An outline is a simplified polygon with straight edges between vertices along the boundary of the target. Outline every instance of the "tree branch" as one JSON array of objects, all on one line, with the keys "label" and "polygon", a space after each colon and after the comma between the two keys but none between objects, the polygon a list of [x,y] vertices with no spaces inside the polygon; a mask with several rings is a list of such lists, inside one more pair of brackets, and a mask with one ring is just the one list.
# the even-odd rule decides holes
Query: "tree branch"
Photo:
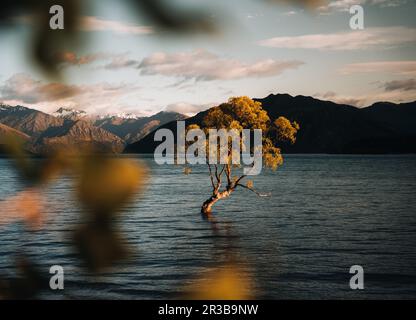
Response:
[{"label": "tree branch", "polygon": [[225,168],[225,166],[224,164],[219,174],[220,177],[223,173]]},{"label": "tree branch", "polygon": [[219,181],[220,183],[220,178],[218,174],[218,167],[215,163],[214,167],[215,165],[215,175],[218,183]]},{"label": "tree branch", "polygon": [[238,183],[235,185],[236,187],[239,186],[249,190],[253,192],[260,197],[265,197],[270,196],[270,192],[269,194],[266,194],[260,193],[255,190],[254,189],[242,184]]},{"label": "tree branch", "polygon": [[231,186],[231,172],[230,165],[228,164],[225,165],[226,169],[226,173],[227,181],[228,186]]},{"label": "tree branch", "polygon": [[212,172],[211,166],[212,165],[208,164],[209,171],[211,183],[213,188],[213,190],[215,190],[215,186]]},{"label": "tree branch", "polygon": [[241,180],[247,176],[245,175],[240,176],[236,181],[235,184],[238,185]]}]

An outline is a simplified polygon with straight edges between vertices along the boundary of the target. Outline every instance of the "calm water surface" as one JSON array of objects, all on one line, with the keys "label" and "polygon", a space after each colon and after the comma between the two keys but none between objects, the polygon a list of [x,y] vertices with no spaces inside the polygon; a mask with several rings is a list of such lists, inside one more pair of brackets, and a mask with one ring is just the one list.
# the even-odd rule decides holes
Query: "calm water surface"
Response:
[{"label": "calm water surface", "polygon": [[[354,156],[288,155],[283,167],[275,172],[263,171],[262,175],[253,179],[256,189],[271,193],[271,197],[261,198],[246,190],[239,190],[228,199],[217,204],[215,208],[215,222],[204,220],[199,213],[201,203],[210,195],[210,184],[206,167],[194,167],[191,175],[185,176],[182,168],[174,166],[157,166],[151,158],[144,159],[152,174],[145,193],[123,210],[121,226],[135,253],[130,261],[99,277],[86,274],[67,237],[76,224],[80,211],[73,197],[73,187],[69,177],[59,180],[47,189],[48,205],[48,222],[43,230],[32,232],[26,231],[20,222],[0,227],[0,274],[14,275],[13,262],[17,253],[24,252],[30,255],[47,277],[50,265],[62,265],[65,270],[65,291],[67,295],[80,298],[129,299],[177,298],[185,284],[202,275],[207,268],[219,266],[232,255],[251,272],[257,298],[269,299],[328,298],[363,299],[380,298],[416,298],[416,156]],[[22,189],[22,184],[6,159],[0,159],[0,201]],[[349,267],[356,264],[363,266],[365,273],[365,290],[349,290]],[[62,293],[44,293],[43,298],[63,298]]]}]

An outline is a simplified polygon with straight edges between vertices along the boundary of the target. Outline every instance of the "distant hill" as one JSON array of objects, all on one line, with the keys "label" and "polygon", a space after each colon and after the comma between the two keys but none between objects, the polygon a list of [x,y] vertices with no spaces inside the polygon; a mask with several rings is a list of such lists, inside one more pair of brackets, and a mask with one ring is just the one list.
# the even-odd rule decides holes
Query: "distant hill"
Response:
[{"label": "distant hill", "polygon": [[[328,101],[324,101],[310,97],[300,96],[293,97],[286,94],[270,95],[263,99],[258,99],[272,120],[281,115],[296,121],[301,125],[296,144],[292,145],[283,145],[284,152],[301,153],[321,153],[340,154],[345,153],[349,154],[364,153],[374,154],[381,153],[407,153],[416,151],[414,142],[416,134],[404,129],[399,121],[387,123],[385,110],[374,106],[378,104],[365,108],[357,108],[352,106],[339,104]],[[400,104],[389,103],[390,108],[387,112],[389,116],[406,121],[410,121],[408,109],[416,110],[416,102],[408,103],[406,109]],[[416,119],[414,111],[413,112],[413,123]]]},{"label": "distant hill", "polygon": [[398,133],[401,133],[412,136],[416,135],[416,127],[415,123],[416,115],[416,102],[405,103],[397,104],[386,102],[379,102],[361,110],[370,118],[381,123],[385,126]]},{"label": "distant hill", "polygon": [[37,137],[50,127],[55,127],[62,126],[65,120],[61,118],[58,118],[40,111],[28,108],[21,106],[11,106],[0,104],[0,122],[6,125],[22,132],[32,137]]},{"label": "distant hill", "polygon": [[118,153],[122,151],[124,147],[124,141],[113,134],[103,129],[93,126],[90,122],[79,120],[74,122],[68,122],[64,125],[59,127],[51,127],[44,132],[42,134],[35,142],[33,146],[34,151],[38,153],[47,153],[57,148],[72,146],[80,149],[89,148],[93,148],[94,151],[103,152]]},{"label": "distant hill", "polygon": [[12,128],[0,123],[0,155],[1,155],[5,153],[5,149],[4,144],[5,144],[7,139],[14,138],[20,139],[23,143],[27,143],[30,139],[30,137],[24,133]]},{"label": "distant hill", "polygon": [[149,117],[133,118],[124,118],[117,116],[113,116],[97,119],[94,123],[94,125],[111,132],[121,138],[128,143],[132,143],[139,140],[156,128],[169,122],[177,120],[182,120],[186,118],[186,116],[175,112],[167,112],[163,111]]},{"label": "distant hill", "polygon": [[9,137],[16,137],[26,141],[30,140],[30,136],[22,132],[10,127],[0,123],[0,141],[2,141],[2,139]]},{"label": "distant hill", "polygon": [[[416,102],[403,104],[383,103],[378,103],[363,109],[304,96],[293,96],[286,94],[275,94],[262,99],[254,99],[262,103],[263,109],[267,111],[272,121],[282,115],[293,121],[297,121],[301,128],[297,136],[297,142],[293,145],[281,145],[284,153],[305,153],[352,154],[366,153],[370,154],[387,153],[416,153],[416,130],[414,124],[416,120]],[[141,140],[135,143],[126,146],[124,153],[152,153],[159,142],[154,141],[155,130]],[[186,120],[186,125],[193,124],[201,125],[203,118],[208,111],[204,111]],[[176,133],[176,121],[167,124],[160,127],[170,129]]]}]

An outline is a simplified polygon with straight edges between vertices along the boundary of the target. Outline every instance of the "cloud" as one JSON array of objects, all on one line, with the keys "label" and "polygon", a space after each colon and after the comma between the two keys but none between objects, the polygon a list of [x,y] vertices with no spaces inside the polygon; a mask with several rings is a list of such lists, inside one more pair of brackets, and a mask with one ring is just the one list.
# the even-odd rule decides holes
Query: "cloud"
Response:
[{"label": "cloud", "polygon": [[119,56],[117,57],[113,57],[111,61],[108,64],[104,65],[104,69],[112,70],[126,68],[130,67],[134,67],[138,65],[139,63],[139,61],[133,59],[129,59],[123,56]]},{"label": "cloud", "polygon": [[410,61],[380,61],[359,63],[349,64],[341,68],[339,71],[342,74],[347,75],[359,73],[383,73],[405,75],[416,75],[416,60],[412,60]]},{"label": "cloud", "polygon": [[84,31],[106,31],[111,32],[116,34],[127,35],[138,35],[149,34],[153,33],[153,29],[148,26],[142,26],[131,24],[126,23],[114,20],[107,20],[92,16],[85,16],[81,18],[81,24],[80,28]]},{"label": "cloud", "polygon": [[407,102],[416,100],[416,94],[414,90],[415,89],[403,90],[403,87],[399,89],[395,90],[386,90],[388,82],[380,86],[386,89],[382,91],[378,90],[371,90],[373,91],[366,94],[358,95],[348,95],[336,93],[332,91],[321,93],[315,93],[313,96],[319,99],[332,101],[341,104],[345,104],[354,106],[359,107],[365,107],[370,105],[376,102],[383,101],[387,101],[397,103]]},{"label": "cloud", "polygon": [[80,56],[79,57],[76,53],[69,51],[64,51],[66,52],[61,52],[56,54],[55,56],[57,63],[66,66],[66,65],[77,66],[88,64],[95,62],[95,61],[108,58],[107,55],[96,53],[98,54],[91,54]]},{"label": "cloud", "polygon": [[82,55],[78,55],[75,53],[70,51],[66,51],[55,54],[55,58],[58,64],[62,67],[74,66],[78,66],[90,64],[100,61],[104,61],[106,63],[98,67],[109,70],[113,70],[131,67],[136,67],[140,62],[137,60],[127,58],[127,54],[125,53],[120,54],[104,53],[98,53]]},{"label": "cloud", "polygon": [[332,91],[327,91],[329,92],[319,93],[315,93],[313,96],[319,99],[331,101],[340,104],[353,105],[351,106],[361,107],[365,106],[369,98],[365,97],[356,97],[350,96],[340,95]]},{"label": "cloud", "polygon": [[155,53],[143,59],[138,68],[143,75],[159,75],[179,77],[204,81],[215,80],[226,80],[246,78],[252,77],[256,78],[273,76],[281,74],[283,71],[296,68],[304,63],[300,61],[279,61],[271,59],[262,60],[252,63],[245,63],[238,60],[222,58],[214,54],[204,50],[199,50],[190,52],[173,54],[165,53]]},{"label": "cloud", "polygon": [[377,6],[381,8],[393,7],[397,7],[406,4],[408,0],[338,0],[332,1],[325,5],[319,6],[317,10],[322,14],[329,14],[335,12],[348,12],[351,6],[356,5],[364,5]]},{"label": "cloud", "polygon": [[28,75],[24,74],[15,74],[4,82],[0,87],[0,98],[3,103],[14,105],[21,104],[48,112],[53,112],[60,106],[64,106],[84,110],[92,113],[98,110],[107,110],[113,112],[121,110],[132,100],[127,97],[138,92],[140,88],[132,84],[119,83],[119,84],[100,83],[84,85],[72,85],[55,82],[47,83],[34,79]]},{"label": "cloud", "polygon": [[[121,21],[104,19],[93,16],[80,16],[79,30],[86,32],[108,32],[113,33],[117,35],[145,35],[154,33],[153,27],[147,26],[142,26],[134,24],[122,22]],[[32,26],[34,25],[34,21],[37,19],[36,15],[27,14],[23,15],[19,15],[12,18],[14,22],[25,25]]]},{"label": "cloud", "polygon": [[266,0],[273,3],[279,3],[287,5],[294,5],[308,8],[312,9],[322,5],[328,1],[326,0]]},{"label": "cloud", "polygon": [[315,34],[286,37],[277,37],[264,40],[258,42],[259,45],[268,47],[292,49],[307,49],[330,50],[353,50],[376,49],[386,49],[407,44],[414,44],[416,41],[416,28],[398,27],[365,28],[365,30],[322,34]]},{"label": "cloud", "polygon": [[402,80],[395,80],[383,83],[381,87],[385,89],[385,91],[412,91],[416,90],[416,80],[414,79],[406,79]]},{"label": "cloud", "polygon": [[350,7],[354,5],[362,5],[366,3],[368,1],[364,0],[339,0],[335,1],[330,1],[327,5],[319,6],[318,11],[322,13],[327,13],[333,11],[339,11],[344,12],[349,11]]},{"label": "cloud", "polygon": [[293,10],[290,10],[292,11],[288,11],[281,14],[285,16],[290,16],[297,15],[298,12]]},{"label": "cloud", "polygon": [[214,106],[215,105],[214,103],[210,104],[194,104],[183,102],[179,102],[177,103],[169,104],[165,109],[165,111],[170,112],[175,112],[187,115],[188,116],[192,116],[199,112],[206,110]]},{"label": "cloud", "polygon": [[78,94],[82,91],[79,87],[60,83],[49,83],[45,84],[38,80],[33,79],[27,75],[21,73],[14,75],[7,80],[5,82],[0,88],[0,93],[3,100],[17,100],[23,103],[33,104],[46,101],[55,101],[71,97]]}]

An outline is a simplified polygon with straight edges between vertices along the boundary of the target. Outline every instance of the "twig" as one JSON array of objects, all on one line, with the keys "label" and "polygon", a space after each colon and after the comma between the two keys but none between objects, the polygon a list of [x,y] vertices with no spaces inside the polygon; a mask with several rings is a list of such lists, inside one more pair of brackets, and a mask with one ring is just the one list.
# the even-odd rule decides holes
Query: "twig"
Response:
[{"label": "twig", "polygon": [[271,195],[270,193],[266,194],[264,193],[260,193],[255,190],[254,189],[242,184],[238,184],[240,183],[236,184],[236,186],[240,186],[253,192],[260,197],[267,197]]}]

